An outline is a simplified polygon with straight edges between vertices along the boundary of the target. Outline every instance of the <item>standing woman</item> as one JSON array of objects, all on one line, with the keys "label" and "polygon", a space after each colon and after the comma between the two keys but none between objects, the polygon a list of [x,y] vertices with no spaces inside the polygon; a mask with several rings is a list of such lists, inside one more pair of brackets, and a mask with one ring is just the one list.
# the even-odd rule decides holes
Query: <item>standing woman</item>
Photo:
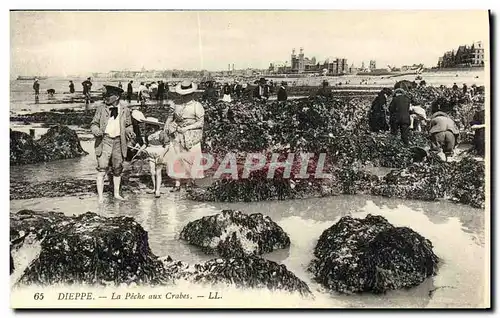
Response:
[{"label": "standing woman", "polygon": [[188,179],[192,187],[195,179],[200,179],[204,177],[203,170],[200,168],[202,156],[201,142],[202,140],[204,121],[204,109],[201,103],[194,100],[194,93],[197,89],[197,85],[190,81],[186,80],[176,85],[175,92],[181,96],[181,102],[178,104],[170,104],[173,108],[173,112],[166,121],[164,130],[169,134],[173,136],[167,157],[168,163],[168,172],[170,177],[176,179],[175,187],[173,188],[172,192],[180,191],[181,179]]}]

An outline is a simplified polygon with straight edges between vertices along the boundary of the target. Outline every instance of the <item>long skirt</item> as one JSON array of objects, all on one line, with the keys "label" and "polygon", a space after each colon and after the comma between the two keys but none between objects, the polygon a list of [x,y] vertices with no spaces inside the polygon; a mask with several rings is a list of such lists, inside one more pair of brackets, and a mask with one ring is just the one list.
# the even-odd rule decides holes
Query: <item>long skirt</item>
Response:
[{"label": "long skirt", "polygon": [[171,145],[166,155],[165,155],[167,163],[167,172],[170,177],[174,179],[200,179],[204,178],[204,172],[202,162],[203,155],[202,154],[201,143],[196,144],[188,150],[184,149],[178,140],[174,140]]}]

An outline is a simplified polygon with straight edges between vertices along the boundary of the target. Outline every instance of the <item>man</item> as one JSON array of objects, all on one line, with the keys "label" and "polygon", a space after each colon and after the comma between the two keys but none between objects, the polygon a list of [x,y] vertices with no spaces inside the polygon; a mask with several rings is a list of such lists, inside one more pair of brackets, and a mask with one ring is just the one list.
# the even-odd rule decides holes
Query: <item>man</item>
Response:
[{"label": "man", "polygon": [[233,88],[233,92],[235,93],[237,99],[240,99],[242,96],[242,87],[240,83],[236,79],[235,84]]},{"label": "man", "polygon": [[453,92],[454,91],[458,91],[458,89],[459,89],[457,84],[455,82],[452,87]]},{"label": "man", "polygon": [[286,82],[283,81],[277,93],[277,100],[280,101],[286,101],[287,99],[287,93],[285,85],[286,87]]},{"label": "man", "polygon": [[37,78],[35,78],[33,86],[33,88],[35,92],[35,97],[38,97],[39,95],[40,85]]},{"label": "man", "polygon": [[462,89],[464,95],[467,94],[468,90],[468,88],[466,84],[464,82]]},{"label": "man", "polygon": [[159,81],[158,82],[158,86],[157,99],[159,102],[163,102],[165,89],[165,85],[163,81],[161,80]]},{"label": "man", "polygon": [[456,145],[456,141],[459,135],[459,131],[454,121],[444,112],[438,111],[431,116],[430,121],[430,128],[429,132],[431,137],[431,150],[438,153],[442,151],[444,153],[446,162],[453,154],[453,150]]},{"label": "man", "polygon": [[145,106],[146,104],[147,98],[149,98],[149,90],[144,84],[144,82],[141,82],[138,91],[138,102],[142,103],[141,104],[141,106]]},{"label": "man", "polygon": [[316,96],[320,96],[328,98],[332,98],[333,96],[333,94],[329,86],[329,85],[328,81],[324,80],[322,83],[322,87],[317,91]]},{"label": "man", "polygon": [[214,85],[213,81],[209,81],[207,85],[207,87],[204,92],[203,95],[202,99],[205,101],[216,101],[217,99],[217,92],[215,88],[214,89]]},{"label": "man", "polygon": [[129,104],[131,103],[131,99],[133,94],[133,88],[132,83],[133,85],[133,80],[129,81],[129,82],[127,86],[127,100]]},{"label": "man", "polygon": [[150,94],[150,98],[153,99],[153,100],[158,98],[158,85],[155,81],[151,82],[149,88]]},{"label": "man", "polygon": [[83,92],[83,93],[85,97],[85,102],[87,106],[90,103],[91,99],[91,98],[90,94],[92,85],[91,79],[89,76],[86,81],[82,82]]},{"label": "man", "polygon": [[114,198],[118,200],[125,200],[120,194],[120,185],[124,159],[127,154],[127,140],[131,140],[135,139],[130,112],[126,105],[119,103],[123,90],[117,87],[105,85],[106,91],[104,98],[104,104],[99,105],[91,124],[91,130],[95,138],[95,151],[98,164],[97,168],[98,172],[97,177],[97,187],[99,202],[103,202],[104,178],[111,160],[113,176]]},{"label": "man", "polygon": [[269,97],[269,88],[266,84],[267,82],[265,78],[260,78],[258,86],[255,88],[254,93],[254,97],[261,100],[267,100]]},{"label": "man", "polygon": [[392,100],[389,108],[390,116],[390,124],[391,134],[397,135],[399,129],[401,133],[401,138],[404,144],[407,146],[409,145],[409,139],[410,113],[410,98],[403,89],[399,88],[394,91],[394,96]]},{"label": "man", "polygon": [[74,84],[72,80],[70,80],[69,83],[70,83],[69,85],[69,89],[70,93],[75,93],[75,89]]}]

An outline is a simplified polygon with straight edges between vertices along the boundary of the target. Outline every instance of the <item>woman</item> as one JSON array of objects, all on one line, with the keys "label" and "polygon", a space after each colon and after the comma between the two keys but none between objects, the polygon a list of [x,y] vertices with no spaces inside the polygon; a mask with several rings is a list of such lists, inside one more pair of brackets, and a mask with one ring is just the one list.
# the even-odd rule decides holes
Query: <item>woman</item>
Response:
[{"label": "woman", "polygon": [[372,132],[386,131],[390,129],[387,122],[387,114],[386,116],[387,111],[386,107],[387,103],[387,97],[391,92],[386,89],[382,89],[378,95],[372,103],[369,118],[369,122],[370,128]]},{"label": "woman", "polygon": [[223,87],[222,90],[223,96],[222,100],[225,102],[231,102],[231,88],[227,82],[226,82]]},{"label": "woman", "polygon": [[177,104],[169,103],[173,109],[172,113],[166,121],[164,131],[173,136],[169,150],[168,157],[168,172],[170,177],[177,179],[172,192],[180,191],[181,179],[190,179],[190,185],[194,185],[194,179],[204,178],[203,171],[200,167],[202,157],[201,144],[204,122],[204,109],[201,103],[195,101],[193,93],[197,90],[197,86],[195,83],[186,80],[180,83],[176,86],[175,90],[181,97],[181,103]]}]

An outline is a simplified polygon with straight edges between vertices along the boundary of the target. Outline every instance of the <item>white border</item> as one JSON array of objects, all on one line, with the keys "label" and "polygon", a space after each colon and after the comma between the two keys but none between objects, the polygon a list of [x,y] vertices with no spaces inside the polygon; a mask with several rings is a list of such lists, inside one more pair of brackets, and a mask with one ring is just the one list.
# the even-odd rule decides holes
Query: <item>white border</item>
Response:
[{"label": "white border", "polygon": [[[20,1],[2,2],[1,25],[2,43],[6,44],[3,52],[2,75],[1,84],[4,100],[3,109],[5,116],[0,117],[5,123],[5,139],[0,144],[0,153],[6,154],[1,157],[2,162],[0,175],[9,175],[9,162],[6,155],[9,151],[7,142],[8,136],[9,118],[8,114],[9,108],[10,35],[9,14],[9,9],[100,9],[104,10],[113,8],[128,9],[233,9],[301,9],[351,9],[376,10],[399,9],[403,10],[428,9],[451,10],[492,9],[494,13],[499,13],[499,1],[462,1],[456,0],[445,2],[423,0],[411,1],[369,1],[351,0],[332,3],[318,0],[275,2],[268,0],[255,0],[242,2],[213,0],[209,1],[149,1],[145,0],[139,1],[122,0],[114,3],[110,1],[96,0],[76,1]],[[9,309],[9,287],[7,261],[7,239],[5,239],[1,255],[5,255],[5,260],[0,263],[0,271],[4,292],[1,298],[2,317],[12,317],[15,313]],[[4,213],[3,231],[8,236],[9,230],[9,178],[2,178],[2,202],[5,206]],[[62,315],[91,314],[96,317],[123,315],[125,313],[115,313],[110,311],[105,313],[84,312],[61,313]],[[166,314],[172,316],[191,314],[184,312],[173,313],[155,312],[133,312],[129,315],[142,315],[149,316]],[[500,123],[500,110],[496,110],[495,114],[494,123]],[[212,312],[203,314],[212,316],[232,313]],[[54,313],[37,313],[42,317],[52,317]],[[493,94],[498,91],[498,81],[495,86],[491,88]],[[492,139],[496,149],[498,140],[495,135]],[[345,314],[346,312],[325,312],[325,314]],[[413,314],[438,314],[425,312],[413,312]],[[254,315],[269,315],[269,313],[258,312]],[[495,52],[495,60],[498,64],[498,52]],[[467,312],[466,315],[474,315],[479,313]],[[496,226],[500,217],[495,216]],[[384,316],[387,312],[378,312]],[[496,66],[493,72],[499,71]],[[492,228],[493,233],[497,227]],[[294,314],[305,315],[298,312]],[[491,211],[494,216],[496,211]],[[498,274],[497,279],[494,283],[498,283]],[[403,312],[395,312],[396,315]],[[497,104],[491,107],[496,108]],[[497,172],[494,177],[498,177]],[[280,314],[290,314],[290,312]],[[25,315],[29,313],[21,313]]]}]

